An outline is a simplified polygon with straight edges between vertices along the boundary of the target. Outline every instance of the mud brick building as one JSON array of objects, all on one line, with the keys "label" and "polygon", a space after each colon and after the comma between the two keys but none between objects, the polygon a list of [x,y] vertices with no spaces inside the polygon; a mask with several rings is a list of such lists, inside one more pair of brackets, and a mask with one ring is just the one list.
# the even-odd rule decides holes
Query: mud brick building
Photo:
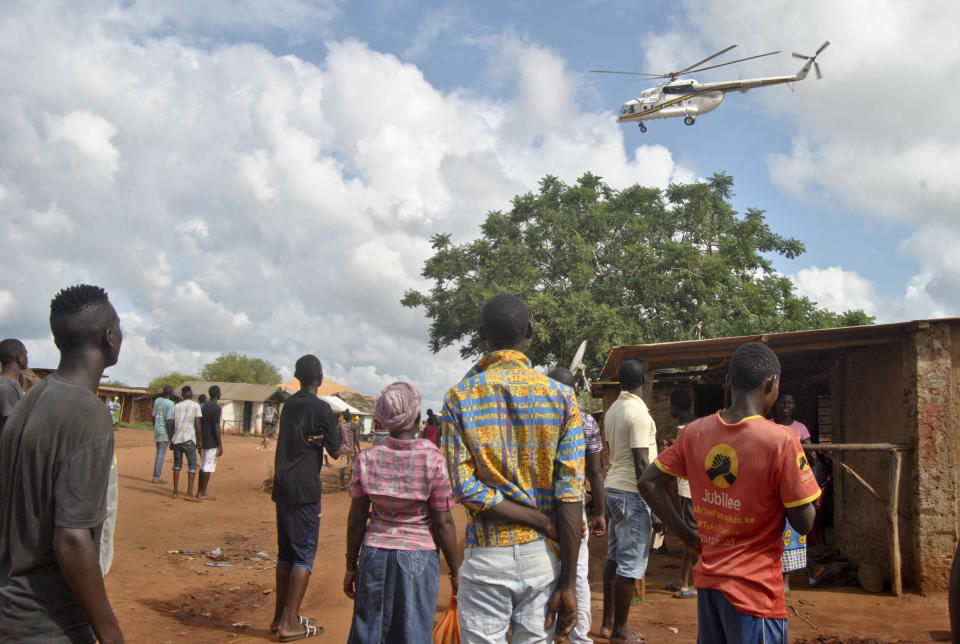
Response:
[{"label": "mud brick building", "polygon": [[[680,387],[689,391],[698,417],[723,408],[727,394],[724,384],[727,361],[737,347],[748,341],[763,341],[779,355],[783,367],[781,391],[793,391],[798,401],[797,418],[808,426],[815,441],[835,462],[827,507],[833,516],[835,547],[854,563],[870,562],[887,571],[896,593],[899,569],[904,586],[922,592],[946,590],[953,553],[957,543],[960,511],[960,317],[880,325],[657,344],[615,347],[604,365],[600,379],[592,384],[592,395],[602,398],[605,411],[620,392],[616,376],[622,358],[641,358],[654,377],[648,380],[645,396],[659,429],[672,426],[668,408],[670,392]],[[898,500],[890,493],[898,486]],[[896,461],[903,463],[898,477]]]}]

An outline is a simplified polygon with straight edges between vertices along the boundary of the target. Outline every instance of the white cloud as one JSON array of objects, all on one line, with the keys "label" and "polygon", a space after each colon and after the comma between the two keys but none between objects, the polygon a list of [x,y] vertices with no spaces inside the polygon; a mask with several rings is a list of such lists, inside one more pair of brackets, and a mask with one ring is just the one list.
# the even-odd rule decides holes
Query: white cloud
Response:
[{"label": "white cloud", "polygon": [[876,318],[878,323],[883,323],[942,317],[946,314],[943,309],[930,295],[928,290],[932,275],[928,273],[921,273],[910,279],[901,296],[882,296],[877,293],[876,284],[855,272],[837,266],[821,268],[814,266],[799,271],[791,277],[799,294],[807,297],[821,306],[835,312],[859,309]]},{"label": "white cloud", "polygon": [[318,354],[331,377],[370,394],[401,376],[418,384],[435,410],[443,393],[468,367],[453,348],[432,356],[426,349],[428,324],[421,311],[404,310],[398,303],[405,289],[426,287],[420,275],[432,233],[453,232],[459,242],[471,238],[487,210],[507,208],[512,195],[534,188],[547,172],[570,182],[589,169],[618,187],[641,182],[662,186],[694,174],[678,166],[666,148],[645,145],[625,154],[621,130],[608,115],[585,112],[567,92],[572,80],[563,60],[551,51],[506,34],[495,44],[492,64],[515,91],[497,99],[465,91],[443,92],[432,86],[417,67],[355,41],[331,41],[319,66],[292,56],[278,57],[257,44],[225,44],[204,34],[255,32],[263,26],[287,30],[294,21],[326,21],[334,4],[232,2],[222,17],[206,3],[137,3],[15,3],[0,10],[0,144],[0,222],[17,240],[0,258],[6,280],[0,298],[0,313],[8,332],[30,340],[36,366],[52,362],[45,305],[60,287],[83,280],[104,285],[124,315],[125,346],[112,376],[137,385],[171,369],[193,372],[221,351],[237,350],[274,361],[288,377],[294,360],[307,351]]}]

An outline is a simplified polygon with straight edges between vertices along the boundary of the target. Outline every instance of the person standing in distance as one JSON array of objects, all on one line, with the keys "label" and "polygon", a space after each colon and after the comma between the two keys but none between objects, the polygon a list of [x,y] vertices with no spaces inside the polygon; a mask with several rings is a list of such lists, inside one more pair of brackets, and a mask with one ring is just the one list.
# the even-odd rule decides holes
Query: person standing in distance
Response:
[{"label": "person standing in distance", "polygon": [[197,466],[197,435],[201,429],[200,425],[202,414],[200,406],[192,400],[193,394],[191,387],[185,385],[181,390],[181,401],[174,405],[174,434],[172,438],[171,447],[174,453],[173,472],[173,497],[177,497],[179,493],[179,475],[183,465],[183,456],[186,455],[188,463],[188,485],[185,500],[193,502],[201,501],[194,494]]},{"label": "person standing in distance", "polygon": [[1,432],[6,420],[11,414],[15,405],[24,395],[21,385],[21,372],[28,367],[28,359],[26,347],[20,340],[10,338],[0,341],[0,430]]},{"label": "person standing in distance", "polygon": [[215,471],[217,459],[223,455],[221,416],[222,411],[219,402],[221,395],[221,390],[219,386],[213,384],[208,391],[210,397],[203,405],[201,409],[200,458],[200,471],[198,481],[198,497],[205,500],[215,500],[215,497],[209,495],[207,490],[210,478]]},{"label": "person standing in distance", "polygon": [[153,410],[154,436],[156,445],[156,455],[152,483],[167,484],[162,478],[162,469],[165,459],[165,454],[174,432],[174,389],[172,385],[166,385],[154,403]]},{"label": "person standing in distance", "polygon": [[15,408],[0,436],[0,643],[93,643],[114,644],[125,641],[105,591],[99,558],[100,537],[106,514],[106,499],[114,448],[112,421],[105,406],[95,393],[104,369],[117,363],[122,341],[119,319],[104,290],[97,286],[77,285],[61,290],[50,303],[50,326],[61,357],[57,370],[31,389]]},{"label": "person standing in distance", "polygon": [[339,456],[340,433],[330,406],[316,395],[323,380],[322,365],[315,355],[306,355],[297,360],[294,374],[301,384],[300,390],[287,400],[281,417],[275,460],[275,470],[272,498],[276,505],[278,541],[278,556],[276,572],[276,608],[270,631],[277,634],[281,642],[299,640],[323,634],[323,628],[316,625],[314,620],[299,615],[299,609],[309,581],[316,552],[320,518],[322,485],[320,478],[324,448],[335,457]]}]

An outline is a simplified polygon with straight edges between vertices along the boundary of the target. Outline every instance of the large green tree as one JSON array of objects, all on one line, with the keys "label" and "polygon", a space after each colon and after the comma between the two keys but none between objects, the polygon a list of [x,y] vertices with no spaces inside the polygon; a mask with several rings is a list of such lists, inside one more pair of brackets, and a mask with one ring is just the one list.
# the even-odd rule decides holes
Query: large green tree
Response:
[{"label": "large green tree", "polygon": [[490,211],[481,227],[482,235],[474,241],[455,245],[450,234],[435,234],[431,240],[434,253],[425,263],[422,275],[434,283],[429,292],[406,291],[401,303],[407,307],[422,307],[431,321],[429,347],[433,352],[465,340],[459,353],[467,359],[485,352],[476,334],[481,306],[490,296],[502,292],[514,293],[529,305],[536,333],[528,352],[535,364],[567,363],[582,339],[591,341],[585,363],[592,372],[602,365],[612,346],[828,327],[872,322],[862,311],[831,312],[796,294],[791,280],[773,270],[771,258],[777,254],[793,260],[806,250],[800,241],[773,233],[760,210],[751,208],[741,215],[731,207],[733,178],[725,173],[714,174],[706,183],[676,184],[664,190],[636,185],[617,192],[588,172],[571,187],[549,175],[540,182],[539,192],[516,196],[508,212]]},{"label": "large green tree", "polygon": [[204,365],[201,374],[203,381],[238,382],[258,384],[279,384],[281,377],[279,370],[271,362],[258,358],[252,358],[236,352],[229,352],[220,355],[212,361]]}]

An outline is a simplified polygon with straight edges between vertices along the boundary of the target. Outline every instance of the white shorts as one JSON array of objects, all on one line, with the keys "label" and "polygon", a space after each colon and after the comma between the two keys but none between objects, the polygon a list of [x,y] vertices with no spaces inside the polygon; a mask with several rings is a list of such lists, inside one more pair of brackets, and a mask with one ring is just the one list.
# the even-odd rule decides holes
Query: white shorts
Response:
[{"label": "white shorts", "polygon": [[217,459],[218,448],[214,448],[210,449],[205,449],[201,450],[201,466],[200,471],[203,472],[211,473],[215,472]]}]

